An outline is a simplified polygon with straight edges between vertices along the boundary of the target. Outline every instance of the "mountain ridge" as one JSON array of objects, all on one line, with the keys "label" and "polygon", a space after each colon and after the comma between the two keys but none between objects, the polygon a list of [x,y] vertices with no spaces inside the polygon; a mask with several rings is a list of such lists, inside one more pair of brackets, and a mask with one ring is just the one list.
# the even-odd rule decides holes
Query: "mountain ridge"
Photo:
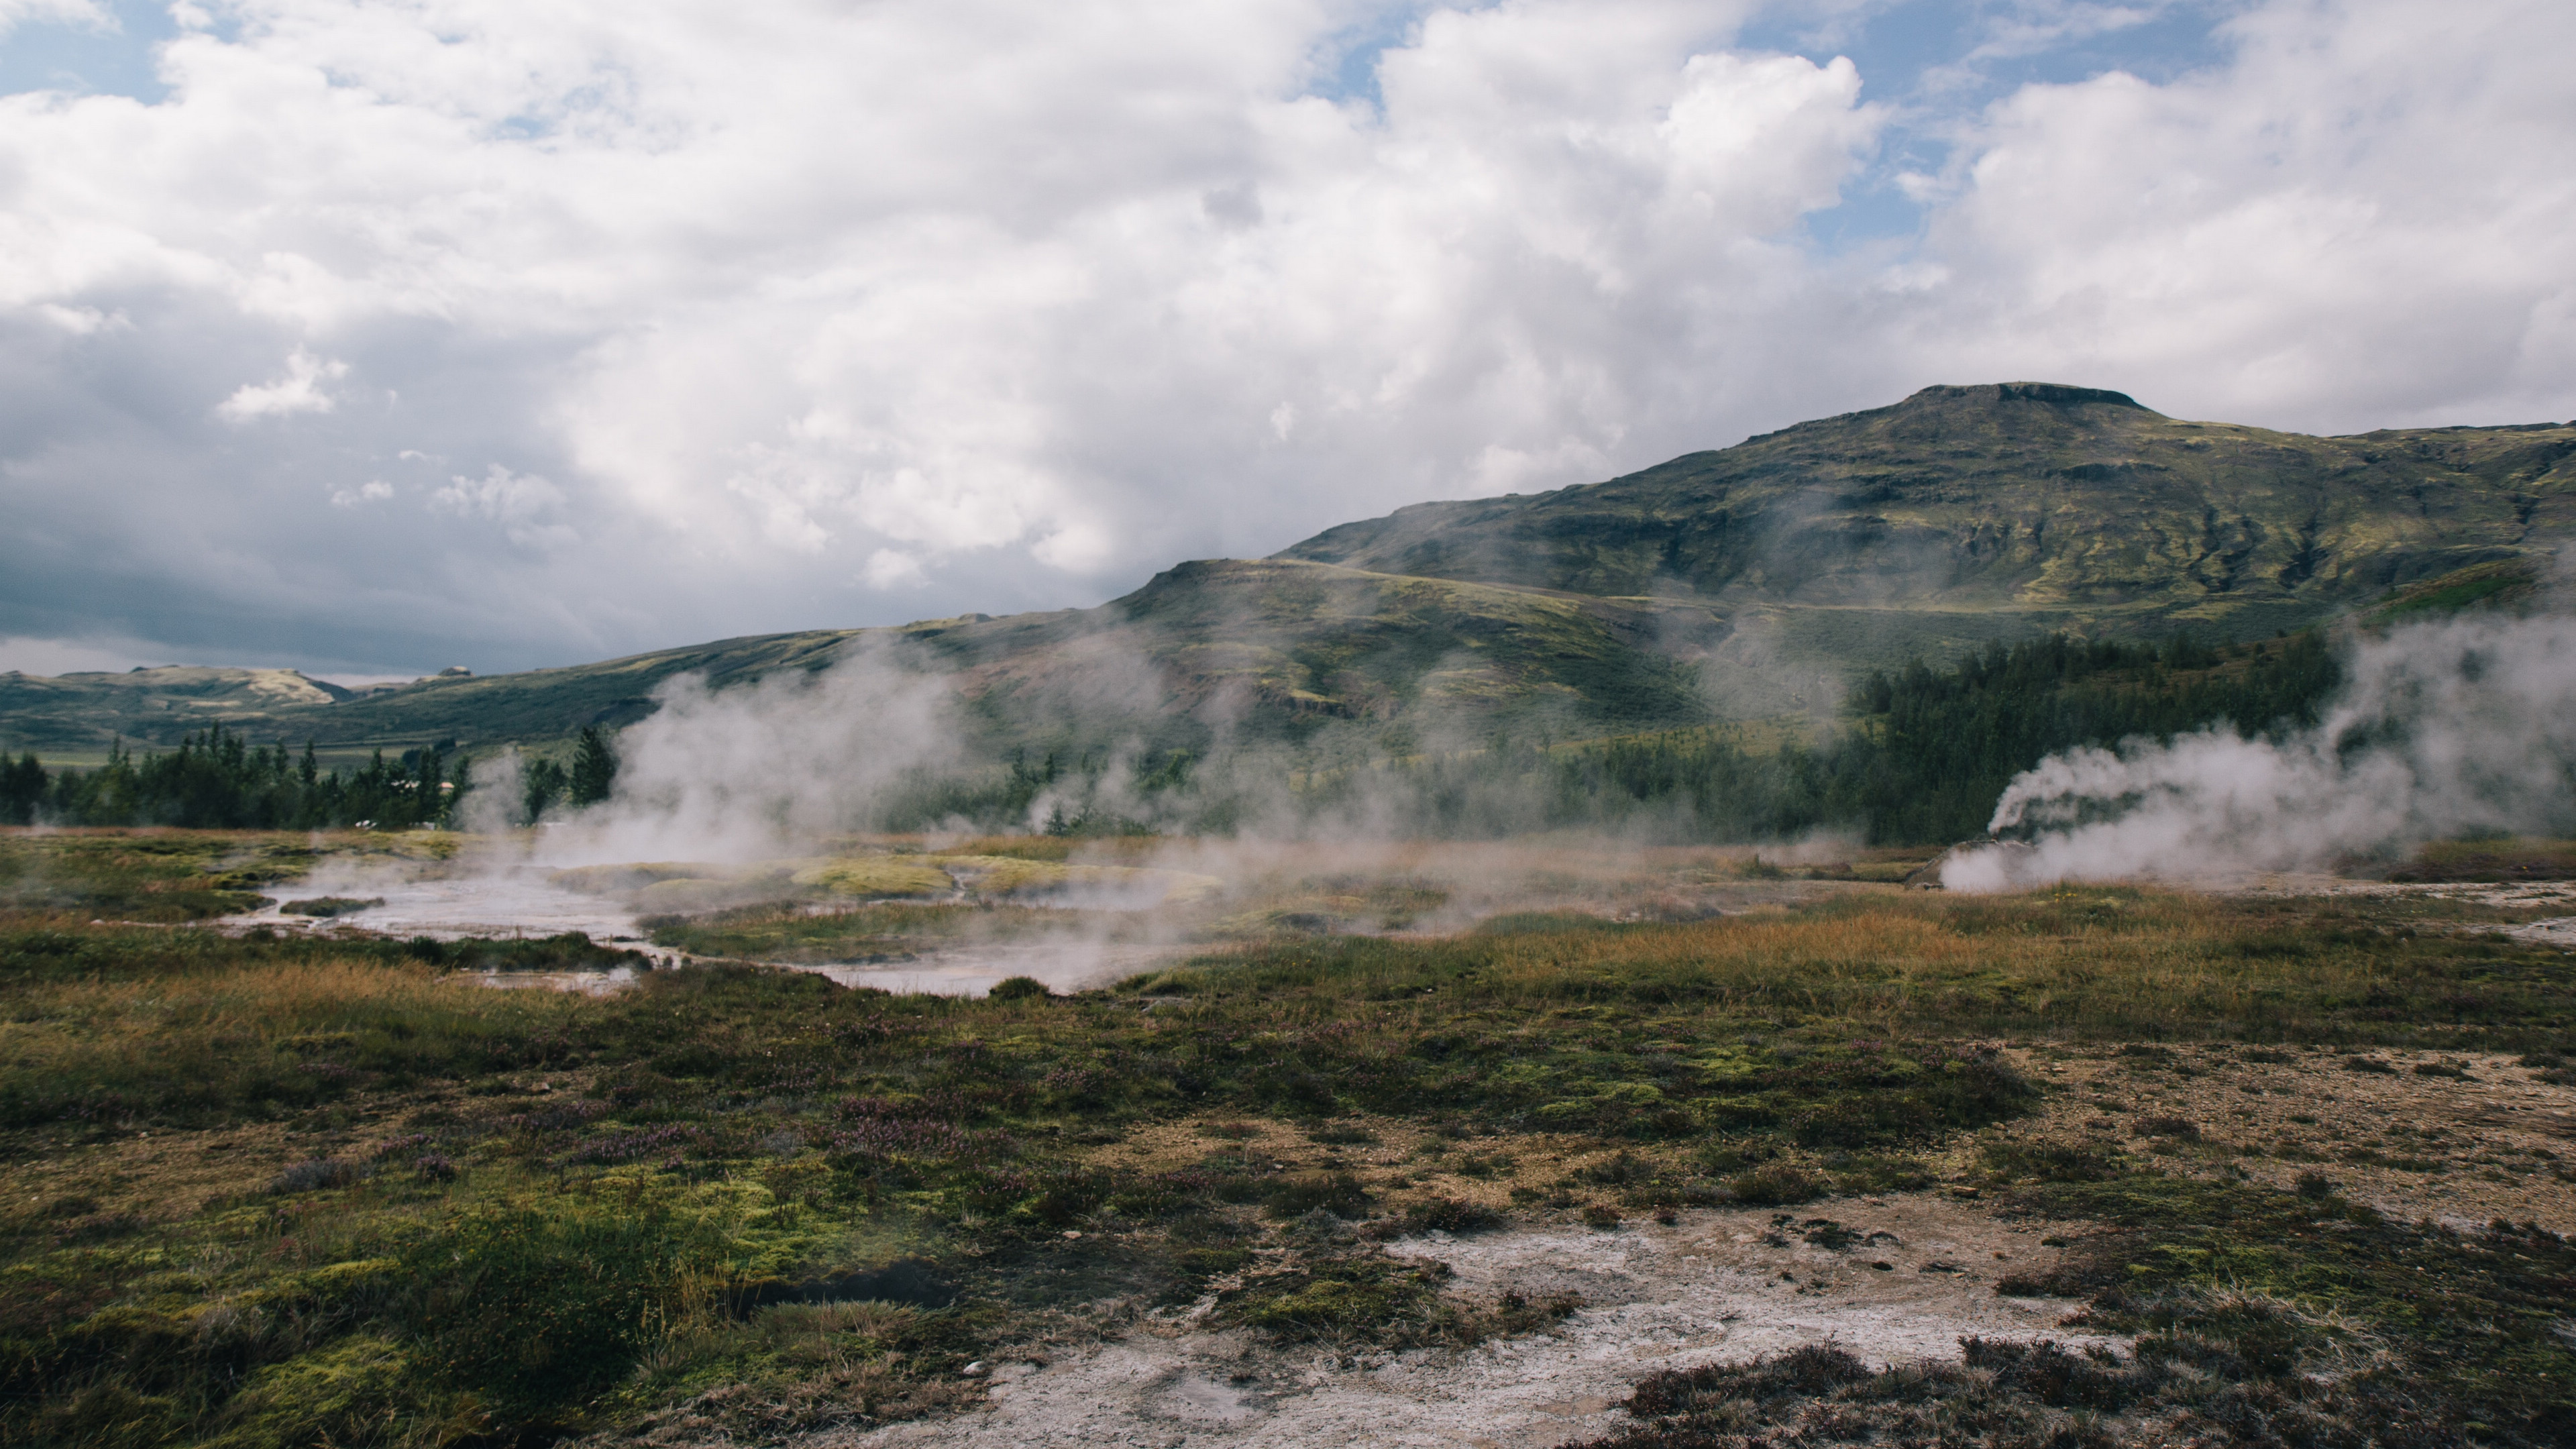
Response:
[{"label": "mountain ridge", "polygon": [[[1800,424],[1614,479],[1532,495],[1423,504],[1328,529],[1274,554],[1388,572],[1525,584],[1605,595],[1667,594],[1782,612],[1784,647],[1829,655],[1848,652],[1797,610],[1897,607],[1903,614],[1949,611],[2025,615],[2033,632],[2119,617],[2130,629],[2191,626],[2221,637],[2247,637],[2303,625],[2409,581],[2528,551],[2535,540],[2576,532],[2576,425],[2384,430],[2337,439],[2167,418],[2125,394],[2049,383],[1929,387],[1894,405]],[[1963,642],[1889,619],[1903,649],[1954,648]]]}]

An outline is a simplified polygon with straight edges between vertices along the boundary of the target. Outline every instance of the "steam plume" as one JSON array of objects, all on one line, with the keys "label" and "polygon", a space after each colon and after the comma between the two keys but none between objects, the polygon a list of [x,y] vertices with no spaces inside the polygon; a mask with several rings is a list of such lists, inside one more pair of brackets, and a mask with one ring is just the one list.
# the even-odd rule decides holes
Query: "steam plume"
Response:
[{"label": "steam plume", "polygon": [[901,782],[920,772],[954,765],[962,749],[952,682],[916,668],[892,647],[862,642],[827,669],[778,673],[716,693],[700,675],[675,676],[655,691],[662,708],[619,735],[620,769],[612,799],[559,830],[546,853],[573,858],[739,860],[774,855],[834,831],[866,827]]},{"label": "steam plume", "polygon": [[2576,826],[2576,619],[2482,617],[2415,624],[2355,644],[2345,684],[2319,726],[2277,739],[2248,738],[2225,726],[2181,736],[2166,744],[2130,740],[2117,749],[2087,748],[2055,754],[2010,782],[1991,821],[1993,833],[2035,829],[2029,849],[1998,846],[1963,852],[1943,866],[1942,884],[1953,890],[1998,892],[2067,880],[2207,878],[2241,872],[2318,869],[2350,856],[2386,856],[2429,840],[2478,830],[2554,833]]}]

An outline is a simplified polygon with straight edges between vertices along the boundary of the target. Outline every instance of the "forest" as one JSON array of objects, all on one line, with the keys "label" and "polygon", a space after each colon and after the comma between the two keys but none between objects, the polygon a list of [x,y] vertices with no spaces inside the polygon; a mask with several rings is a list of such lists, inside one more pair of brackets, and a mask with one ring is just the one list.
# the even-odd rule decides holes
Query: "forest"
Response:
[{"label": "forest", "polygon": [[[0,825],[165,826],[195,829],[284,829],[367,828],[398,830],[451,824],[471,787],[469,759],[448,746],[423,746],[389,762],[379,749],[366,765],[348,774],[321,770],[313,743],[296,756],[281,742],[262,748],[217,723],[169,751],[137,753],[118,743],[104,766],[88,770],[66,767],[49,772],[32,752],[0,764]],[[519,819],[533,821],[564,800],[578,809],[607,798],[616,772],[615,755],[598,729],[583,730],[570,768],[544,758],[526,770]]]},{"label": "forest", "polygon": [[1821,828],[1861,829],[1875,845],[1943,843],[1981,834],[2012,776],[2057,751],[2142,737],[2161,741],[2192,730],[2227,725],[2249,734],[2310,725],[2340,679],[2338,663],[2321,635],[2305,632],[2272,641],[2217,647],[2181,635],[2160,644],[2089,642],[2057,635],[1970,656],[1946,671],[1915,664],[1895,674],[1872,674],[1856,690],[1845,725],[1814,745],[1794,743],[1760,754],[1719,731],[1689,731],[1578,747],[1555,761],[1561,823],[1648,806],[1678,807],[1701,839],[1787,839]]}]

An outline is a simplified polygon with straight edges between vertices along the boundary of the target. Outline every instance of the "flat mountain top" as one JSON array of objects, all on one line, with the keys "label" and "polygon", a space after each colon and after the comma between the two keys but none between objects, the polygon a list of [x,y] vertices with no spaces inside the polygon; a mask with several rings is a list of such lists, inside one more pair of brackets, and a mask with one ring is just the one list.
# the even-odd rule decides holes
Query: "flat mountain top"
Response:
[{"label": "flat mountain top", "polygon": [[[2526,552],[2576,529],[2576,425],[2392,430],[2330,438],[2168,418],[2119,393],[2036,382],[1927,388],[1892,406],[1810,422],[1616,479],[1534,495],[1421,505],[1327,530],[1276,555],[1378,571],[1613,595],[1683,595],[1775,616],[1790,648],[1851,659],[1863,633],[1883,640],[1874,656],[2056,627],[2159,633],[2188,625],[2220,637],[2245,637],[2303,625],[2415,580]],[[1877,615],[1862,627],[1820,614]]]}]

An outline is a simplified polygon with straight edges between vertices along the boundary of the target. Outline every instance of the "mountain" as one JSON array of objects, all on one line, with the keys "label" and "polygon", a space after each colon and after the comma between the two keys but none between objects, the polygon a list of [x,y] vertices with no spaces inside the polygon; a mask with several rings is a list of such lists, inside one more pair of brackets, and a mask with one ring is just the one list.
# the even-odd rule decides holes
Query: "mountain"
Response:
[{"label": "mountain", "polygon": [[1263,737],[1294,736],[1332,720],[1385,720],[1415,709],[1451,714],[1540,709],[1578,724],[1687,722],[1705,713],[1693,678],[1673,657],[1725,632],[1714,612],[1690,601],[1606,600],[1450,580],[1402,578],[1297,561],[1212,560],[1177,565],[1132,594],[1093,609],[932,620],[890,629],[821,631],[743,638],[580,666],[480,677],[439,676],[339,700],[240,698],[227,708],[172,710],[139,693],[102,692],[80,712],[61,711],[35,680],[16,697],[0,691],[0,747],[103,753],[112,735],[163,745],[219,719],[257,739],[320,740],[325,752],[558,740],[588,725],[620,727],[652,712],[651,690],[676,674],[702,673],[717,687],[781,670],[826,668],[855,644],[886,647],[904,665],[954,672],[992,749],[1127,736],[1168,748],[1201,748],[1221,729]]},{"label": "mountain", "polygon": [[1168,733],[1176,746],[1193,747],[1218,727],[1259,736],[1295,735],[1329,720],[1376,721],[1527,713],[1577,728],[1633,721],[1687,722],[1706,715],[1697,682],[1678,659],[1725,635],[1724,618],[1697,601],[1601,598],[1447,579],[1403,577],[1294,560],[1185,562],[1097,610],[908,626],[901,636],[957,672],[985,718],[1008,735],[1042,734],[1051,719],[1080,718],[1127,733]]},{"label": "mountain", "polygon": [[[0,674],[0,750],[33,748],[50,758],[84,758],[105,753],[112,739],[164,746],[217,722],[258,740],[318,741],[326,753],[342,756],[378,748],[401,750],[442,742],[484,743],[558,740],[587,725],[620,726],[652,713],[651,691],[667,677],[700,672],[719,685],[784,668],[822,668],[858,630],[839,630],[733,639],[591,664],[478,677],[458,667],[402,685],[354,691],[285,671],[167,669],[40,678]],[[275,683],[184,697],[154,685],[156,677],[177,676],[258,676],[302,683],[302,692]]]},{"label": "mountain", "polygon": [[1845,664],[1879,664],[2058,629],[2145,637],[2188,626],[2215,638],[2259,637],[2331,616],[2403,583],[2522,553],[2576,530],[2576,424],[2394,430],[2327,438],[2168,418],[2119,393],[2039,383],[1927,388],[1892,406],[1810,422],[1618,479],[1527,496],[1420,505],[1327,530],[1276,555],[1369,570],[1617,596],[1698,598],[1765,632],[1779,653]]},{"label": "mountain", "polygon": [[1219,735],[1293,739],[1338,721],[1438,732],[1515,719],[1556,736],[1822,711],[1863,670],[2061,630],[2102,638],[2161,638],[2187,627],[2209,640],[2260,638],[2350,611],[2400,587],[2482,564],[2533,560],[2576,528],[2576,425],[2392,430],[2329,439],[2164,417],[2119,393],[2040,383],[1928,388],[1893,406],[1810,422],[1614,480],[1533,495],[1421,505],[1327,530],[1268,559],[1185,562],[1099,608],[740,638],[571,667],[484,677],[449,674],[356,695],[285,671],[170,669],[44,679],[0,675],[0,748],[93,758],[115,737],[161,746],[219,719],[259,740],[320,741],[326,752],[561,740],[587,725],[621,727],[653,711],[653,689],[683,672],[723,685],[878,650],[957,675],[983,746],[996,750],[1119,740],[1197,750]]},{"label": "mountain", "polygon": [[34,749],[54,758],[103,752],[113,738],[172,738],[215,722],[257,717],[294,706],[327,706],[354,697],[351,690],[289,670],[170,666],[136,669],[124,673],[86,672],[50,677],[0,672],[0,740],[17,749]]}]

